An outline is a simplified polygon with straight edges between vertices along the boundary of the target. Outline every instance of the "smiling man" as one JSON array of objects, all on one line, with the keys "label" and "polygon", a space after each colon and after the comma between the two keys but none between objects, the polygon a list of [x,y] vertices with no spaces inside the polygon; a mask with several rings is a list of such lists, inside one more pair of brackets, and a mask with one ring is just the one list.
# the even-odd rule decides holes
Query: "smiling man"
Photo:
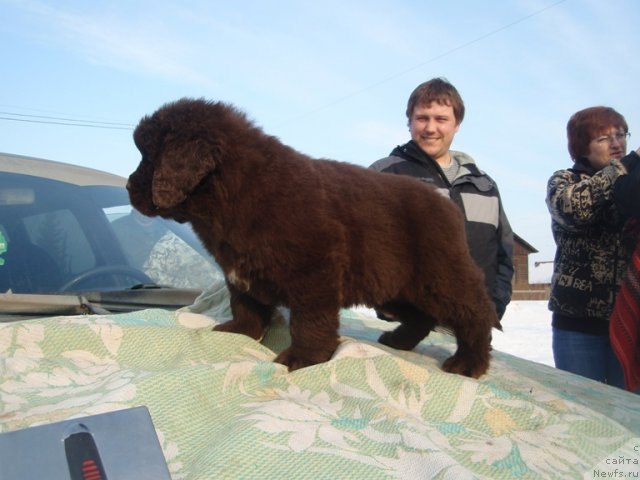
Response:
[{"label": "smiling man", "polygon": [[[376,161],[370,168],[382,172],[413,176],[433,185],[442,193],[455,202],[465,215],[467,240],[472,257],[485,273],[486,286],[494,302],[498,316],[502,317],[511,298],[513,271],[512,253],[513,249],[513,233],[503,208],[496,182],[477,167],[471,157],[464,153],[449,149],[464,117],[465,109],[462,99],[455,87],[443,78],[434,78],[418,86],[409,97],[406,111],[411,141],[394,149],[389,157]],[[379,316],[385,318],[384,312],[378,312]],[[425,205],[425,215],[430,207]]]}]

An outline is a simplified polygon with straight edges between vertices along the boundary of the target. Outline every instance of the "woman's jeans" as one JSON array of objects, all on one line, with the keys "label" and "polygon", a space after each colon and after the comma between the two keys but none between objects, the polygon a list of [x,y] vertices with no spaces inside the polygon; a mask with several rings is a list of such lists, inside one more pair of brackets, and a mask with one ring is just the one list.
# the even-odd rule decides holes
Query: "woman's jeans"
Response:
[{"label": "woman's jeans", "polygon": [[556,368],[560,369],[624,389],[624,375],[622,367],[613,350],[608,336],[600,336],[553,328],[552,348]]}]

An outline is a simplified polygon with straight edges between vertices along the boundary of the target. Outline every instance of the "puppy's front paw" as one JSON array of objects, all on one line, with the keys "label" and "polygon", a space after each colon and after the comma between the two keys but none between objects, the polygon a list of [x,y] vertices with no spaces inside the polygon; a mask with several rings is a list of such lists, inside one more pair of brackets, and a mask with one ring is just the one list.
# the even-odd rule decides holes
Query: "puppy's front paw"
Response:
[{"label": "puppy's front paw", "polygon": [[250,337],[256,340],[261,340],[264,334],[264,328],[260,328],[255,325],[248,325],[247,323],[243,323],[233,320],[231,320],[224,323],[217,325],[213,328],[214,331],[232,333],[236,333],[245,335]]},{"label": "puppy's front paw", "polygon": [[287,366],[289,371],[293,371],[302,368],[310,366],[327,361],[331,358],[332,352],[316,351],[318,352],[306,352],[312,354],[303,355],[289,347],[279,354],[274,361]]},{"label": "puppy's front paw", "polygon": [[484,360],[478,357],[472,357],[456,354],[444,361],[442,368],[445,372],[452,373],[474,378],[478,378],[488,371],[489,364],[489,359]]}]

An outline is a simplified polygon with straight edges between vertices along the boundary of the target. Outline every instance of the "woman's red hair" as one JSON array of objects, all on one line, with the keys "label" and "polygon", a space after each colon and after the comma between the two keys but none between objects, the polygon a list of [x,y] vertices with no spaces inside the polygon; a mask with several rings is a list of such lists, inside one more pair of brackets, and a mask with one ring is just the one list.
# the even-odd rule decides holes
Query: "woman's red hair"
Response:
[{"label": "woman's red hair", "polygon": [[589,145],[591,141],[600,136],[608,133],[611,128],[623,129],[625,133],[628,131],[628,126],[624,117],[613,108],[601,106],[597,106],[581,110],[572,115],[567,124],[567,129],[568,149],[572,159],[576,161],[580,161],[587,157],[589,153]]}]

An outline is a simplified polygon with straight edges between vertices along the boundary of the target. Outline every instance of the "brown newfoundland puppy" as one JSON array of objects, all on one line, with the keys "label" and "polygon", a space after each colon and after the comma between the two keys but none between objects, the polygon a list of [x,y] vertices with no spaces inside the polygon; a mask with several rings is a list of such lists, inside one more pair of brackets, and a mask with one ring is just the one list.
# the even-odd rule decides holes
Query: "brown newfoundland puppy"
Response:
[{"label": "brown newfoundland puppy", "polygon": [[134,132],[134,142],[142,154],[141,163],[129,179],[128,188],[133,206],[148,216],[161,216],[190,224],[224,271],[231,296],[233,320],[215,327],[217,331],[241,333],[260,340],[276,306],[289,306],[292,344],[274,360],[293,370],[329,360],[338,345],[339,308],[361,304],[377,308],[402,322],[394,331],[382,334],[379,342],[398,349],[412,349],[438,325],[456,334],[458,351],[443,364],[443,370],[479,378],[489,367],[491,327],[501,328],[493,306],[485,290],[482,272],[468,254],[462,216],[455,205],[429,186],[411,177],[380,173],[340,162],[311,159],[263,132],[234,107],[224,103],[182,98],[143,118]]}]

